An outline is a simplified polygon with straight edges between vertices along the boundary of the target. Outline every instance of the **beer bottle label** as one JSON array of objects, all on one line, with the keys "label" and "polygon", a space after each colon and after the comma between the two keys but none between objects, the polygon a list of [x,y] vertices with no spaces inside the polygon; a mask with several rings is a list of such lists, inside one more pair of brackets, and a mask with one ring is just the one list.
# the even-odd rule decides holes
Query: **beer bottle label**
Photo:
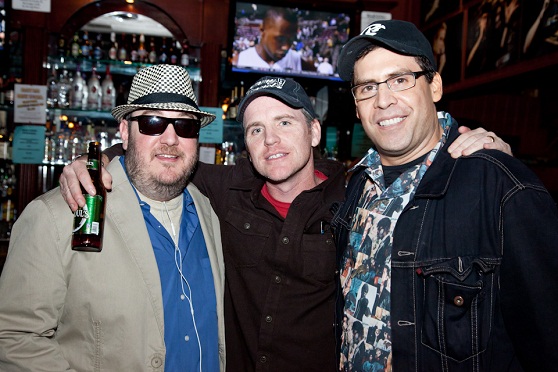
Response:
[{"label": "beer bottle label", "polygon": [[84,195],[86,202],[83,208],[78,208],[74,215],[74,227],[73,234],[84,234],[99,235],[100,217],[102,203],[103,197],[98,195],[93,196],[86,194],[88,195]]},{"label": "beer bottle label", "polygon": [[88,159],[86,163],[86,165],[87,169],[98,170],[99,170],[99,166],[98,161],[97,159]]}]

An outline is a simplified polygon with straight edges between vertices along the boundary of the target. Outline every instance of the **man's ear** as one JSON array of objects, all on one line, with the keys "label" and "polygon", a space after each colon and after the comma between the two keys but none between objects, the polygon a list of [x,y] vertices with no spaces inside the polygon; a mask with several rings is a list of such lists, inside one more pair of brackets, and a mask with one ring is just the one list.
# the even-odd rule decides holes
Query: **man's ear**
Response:
[{"label": "man's ear", "polygon": [[311,123],[312,141],[312,147],[318,146],[320,144],[321,138],[321,125],[318,119],[313,119]]},{"label": "man's ear", "polygon": [[443,95],[443,86],[442,79],[440,74],[436,72],[433,78],[433,80],[430,84],[431,94],[432,94],[433,102],[435,103],[440,101]]},{"label": "man's ear", "polygon": [[122,140],[122,146],[124,150],[127,150],[128,145],[129,131],[129,127],[128,122],[126,119],[122,119],[120,122],[119,128]]}]

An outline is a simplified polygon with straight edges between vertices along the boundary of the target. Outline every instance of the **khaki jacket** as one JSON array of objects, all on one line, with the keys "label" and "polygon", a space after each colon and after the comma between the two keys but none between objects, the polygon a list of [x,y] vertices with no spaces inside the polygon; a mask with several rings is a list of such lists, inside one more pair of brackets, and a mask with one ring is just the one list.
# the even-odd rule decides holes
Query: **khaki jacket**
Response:
[{"label": "khaki jacket", "polygon": [[[158,268],[138,200],[119,161],[116,157],[107,167],[113,178],[113,190],[107,194],[106,218],[102,253],[71,251],[71,235],[73,224],[73,214],[63,200],[58,188],[39,197],[30,203],[14,225],[7,259],[0,281],[0,371],[152,371],[163,372],[165,358],[163,305]],[[218,315],[220,371],[225,369],[224,323],[223,314],[224,270],[219,222],[208,201],[191,183],[187,188],[194,200],[206,242],[214,278]]]}]

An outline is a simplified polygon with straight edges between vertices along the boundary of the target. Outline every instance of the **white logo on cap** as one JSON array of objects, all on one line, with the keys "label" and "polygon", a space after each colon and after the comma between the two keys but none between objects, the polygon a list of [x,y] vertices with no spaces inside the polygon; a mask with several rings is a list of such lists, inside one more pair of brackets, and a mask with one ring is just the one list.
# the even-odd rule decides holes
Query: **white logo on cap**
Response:
[{"label": "white logo on cap", "polygon": [[286,80],[281,78],[268,78],[270,79],[265,79],[258,82],[254,85],[253,85],[248,93],[249,94],[255,91],[269,88],[282,89],[284,85],[286,82]]},{"label": "white logo on cap", "polygon": [[386,29],[386,27],[384,25],[380,24],[371,24],[360,34],[362,35],[375,36],[379,30],[380,31],[382,29]]}]

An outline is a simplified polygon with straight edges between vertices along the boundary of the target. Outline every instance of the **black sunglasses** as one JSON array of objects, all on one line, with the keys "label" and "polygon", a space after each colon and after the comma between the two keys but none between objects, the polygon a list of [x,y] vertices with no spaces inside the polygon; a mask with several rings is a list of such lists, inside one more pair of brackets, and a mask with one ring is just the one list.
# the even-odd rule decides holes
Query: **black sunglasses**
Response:
[{"label": "black sunglasses", "polygon": [[198,138],[201,125],[201,121],[196,118],[169,118],[157,116],[141,115],[140,116],[130,117],[128,121],[137,121],[139,126],[140,133],[152,136],[158,136],[164,133],[168,125],[172,124],[177,135],[183,138]]}]

